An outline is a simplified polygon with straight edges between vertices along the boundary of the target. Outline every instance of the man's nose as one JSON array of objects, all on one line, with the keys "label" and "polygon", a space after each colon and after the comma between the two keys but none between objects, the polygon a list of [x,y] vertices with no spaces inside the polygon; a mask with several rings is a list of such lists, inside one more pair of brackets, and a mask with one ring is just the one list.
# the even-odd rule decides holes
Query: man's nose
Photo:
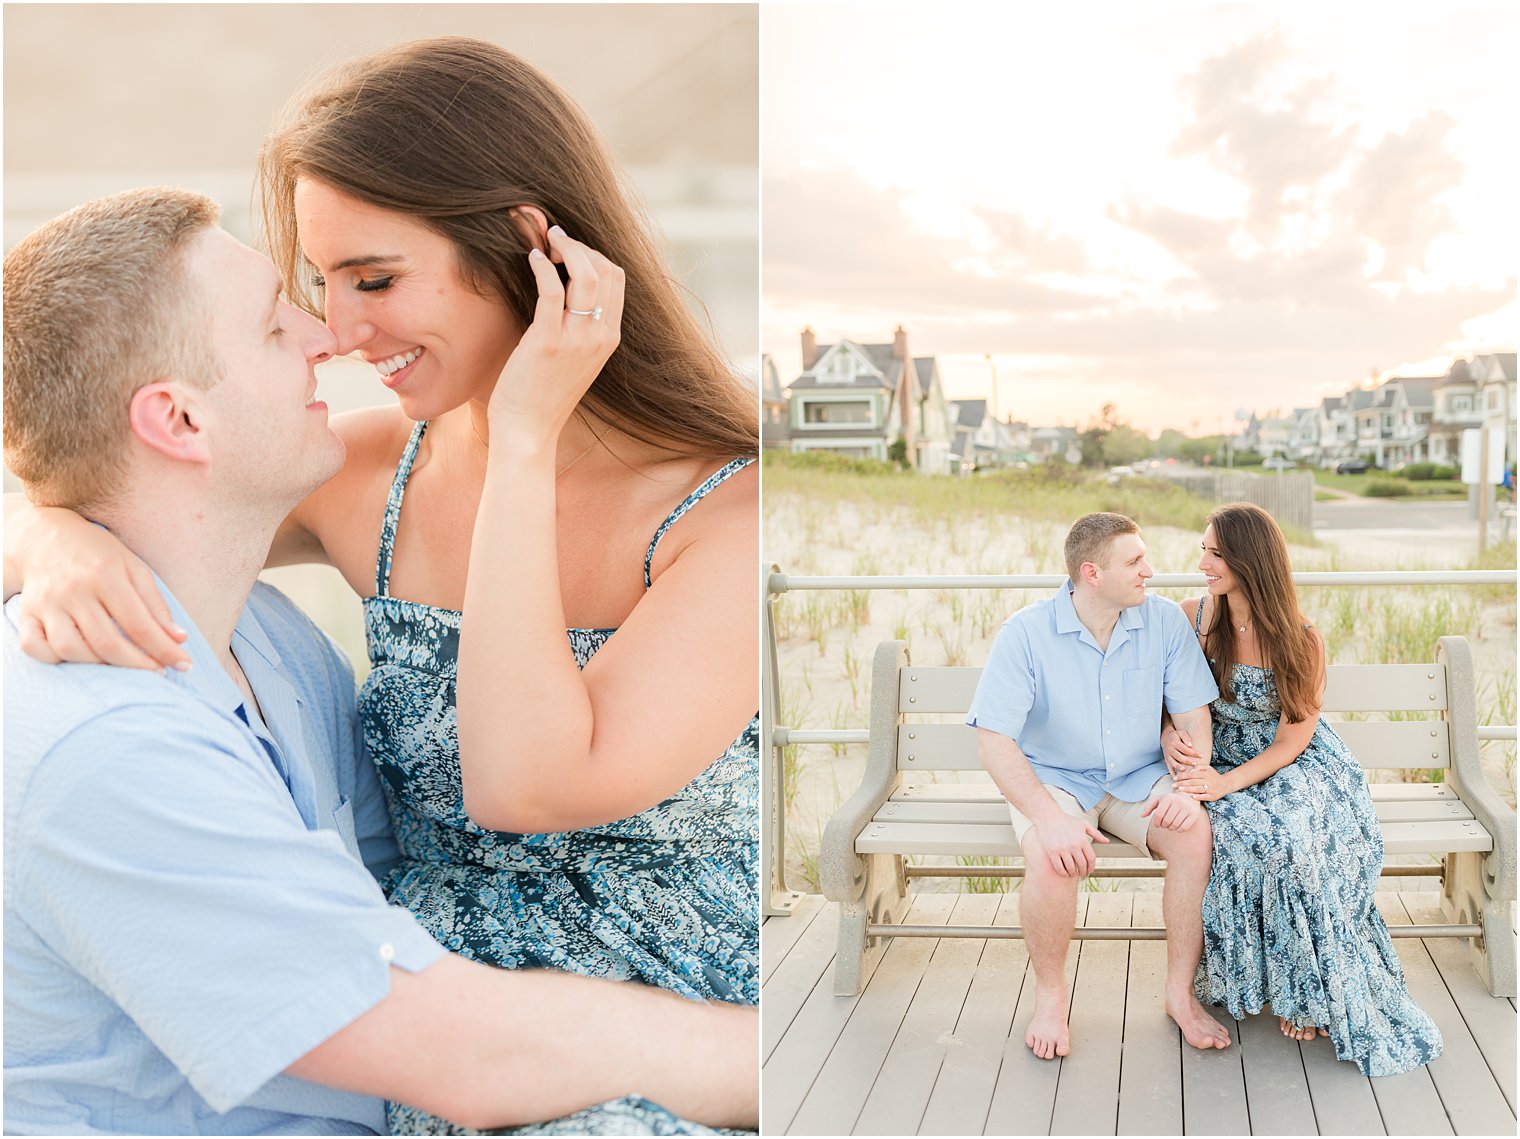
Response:
[{"label": "man's nose", "polygon": [[356,350],[373,337],[373,329],[340,294],[328,296],[325,311],[326,327],[334,339],[333,353],[339,355],[346,355]]}]

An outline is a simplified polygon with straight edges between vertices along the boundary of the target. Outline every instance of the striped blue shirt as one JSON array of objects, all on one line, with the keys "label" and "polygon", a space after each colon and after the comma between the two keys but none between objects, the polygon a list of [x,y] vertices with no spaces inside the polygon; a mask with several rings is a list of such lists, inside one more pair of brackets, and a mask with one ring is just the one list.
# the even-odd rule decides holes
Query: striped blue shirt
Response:
[{"label": "striped blue shirt", "polygon": [[1041,782],[1064,788],[1088,810],[1109,793],[1124,801],[1140,802],[1166,770],[1159,742],[1161,707],[1175,713],[1197,709],[1218,697],[1218,689],[1189,624],[1176,603],[1153,595],[1121,612],[1105,652],[1076,615],[1069,580],[1051,598],[1027,606],[1010,617],[1000,629],[965,723],[1002,734],[1018,743]]},{"label": "striped blue shirt", "polygon": [[182,608],[170,598],[174,618],[190,632],[191,671],[166,675],[95,665],[42,666],[18,650],[13,600],[5,620],[4,1012],[5,1128],[21,1134],[384,1133],[382,1101],[295,1080],[281,1071],[387,996],[390,965],[420,971],[444,952],[404,910],[388,905],[373,876],[398,860],[377,778],[358,737],[353,674],[339,652],[283,594],[261,584],[252,593],[233,637],[233,649],[264,714],[250,707]]}]

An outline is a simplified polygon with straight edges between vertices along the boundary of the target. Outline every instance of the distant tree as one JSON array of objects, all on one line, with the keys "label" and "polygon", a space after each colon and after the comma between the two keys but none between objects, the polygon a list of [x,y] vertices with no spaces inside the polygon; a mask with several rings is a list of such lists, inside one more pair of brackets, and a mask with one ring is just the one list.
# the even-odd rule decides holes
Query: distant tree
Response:
[{"label": "distant tree", "polygon": [[905,437],[899,436],[888,446],[888,459],[906,469],[908,465],[907,444]]},{"label": "distant tree", "polygon": [[1185,439],[1179,447],[1178,457],[1190,463],[1204,465],[1206,455],[1211,457],[1211,462],[1218,461],[1223,452],[1223,436],[1216,435]]},{"label": "distant tree", "polygon": [[1182,431],[1168,427],[1160,432],[1155,442],[1151,453],[1156,458],[1184,458],[1183,447],[1189,441]]}]

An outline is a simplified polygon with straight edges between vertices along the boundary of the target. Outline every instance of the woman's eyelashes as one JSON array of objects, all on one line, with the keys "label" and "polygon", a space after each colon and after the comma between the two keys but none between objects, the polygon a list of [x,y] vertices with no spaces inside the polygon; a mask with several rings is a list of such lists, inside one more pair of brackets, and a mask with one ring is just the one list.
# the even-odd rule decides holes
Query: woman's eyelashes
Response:
[{"label": "woman's eyelashes", "polygon": [[[394,283],[394,276],[386,276],[382,277],[356,280],[353,287],[358,291],[365,292],[371,292],[382,291],[389,288]],[[325,289],[327,285],[326,278],[318,274],[314,274],[311,281],[313,289]]]}]

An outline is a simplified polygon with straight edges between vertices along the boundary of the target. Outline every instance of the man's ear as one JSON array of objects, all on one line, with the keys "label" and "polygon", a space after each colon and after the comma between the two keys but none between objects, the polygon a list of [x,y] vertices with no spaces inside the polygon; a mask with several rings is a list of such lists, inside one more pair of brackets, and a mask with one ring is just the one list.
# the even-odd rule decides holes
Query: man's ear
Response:
[{"label": "man's ear", "polygon": [[530,247],[535,247],[547,255],[549,251],[547,232],[549,228],[549,220],[544,211],[535,205],[523,204],[511,208],[508,212],[514,224]]},{"label": "man's ear", "polygon": [[1079,568],[1079,572],[1083,581],[1090,585],[1095,585],[1100,567],[1096,563],[1090,562],[1083,562]]},{"label": "man's ear", "polygon": [[195,390],[175,381],[160,381],[140,387],[133,395],[129,405],[129,422],[132,435],[145,446],[173,460],[200,464],[209,463],[210,454],[203,416],[204,408]]}]

